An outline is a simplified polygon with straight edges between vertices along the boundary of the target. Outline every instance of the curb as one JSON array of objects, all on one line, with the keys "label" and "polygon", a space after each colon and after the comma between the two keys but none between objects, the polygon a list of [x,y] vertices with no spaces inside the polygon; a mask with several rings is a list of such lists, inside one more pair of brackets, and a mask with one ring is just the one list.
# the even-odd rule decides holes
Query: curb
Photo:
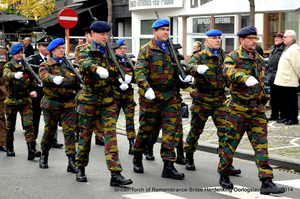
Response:
[{"label": "curb", "polygon": [[[276,166],[286,170],[290,170],[296,172],[300,172],[300,159],[290,158],[284,156],[276,155],[269,154],[269,164],[272,165],[276,165]],[[238,158],[247,160],[254,161],[254,151],[247,150],[241,149],[237,149],[234,155],[235,158]],[[217,154],[217,145],[207,143],[203,142],[199,142],[198,146],[195,148],[199,151],[209,152],[210,153]],[[118,129],[117,130],[117,134],[124,135],[126,136],[126,132],[122,130]],[[162,140],[161,137],[158,137],[157,142],[161,144]]]}]

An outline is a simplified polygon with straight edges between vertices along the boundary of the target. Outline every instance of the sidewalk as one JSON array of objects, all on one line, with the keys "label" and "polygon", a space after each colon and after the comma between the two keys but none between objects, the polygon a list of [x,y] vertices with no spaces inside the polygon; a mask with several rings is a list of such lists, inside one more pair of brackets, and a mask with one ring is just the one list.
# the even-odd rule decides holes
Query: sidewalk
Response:
[{"label": "sidewalk", "polygon": [[[290,125],[280,124],[273,121],[268,122],[268,140],[269,144],[268,146],[270,162],[271,165],[275,165],[284,169],[292,171],[300,172],[300,125]],[[207,122],[204,130],[202,134],[199,139],[197,150],[204,151],[217,154],[218,138],[216,134],[216,129],[210,116]],[[254,160],[254,153],[251,145],[245,132],[245,134],[242,139],[234,156],[238,158],[250,160]],[[139,108],[138,101],[137,86],[134,84],[133,86],[135,90],[134,93],[135,102],[137,103],[135,110],[135,126],[136,132],[138,132],[139,122]],[[123,111],[121,111],[117,125],[117,132],[125,135],[125,117]],[[189,118],[183,118],[183,127],[184,141],[189,131],[190,127],[191,116],[189,113]],[[192,98],[190,97],[189,92],[181,91],[182,96],[185,103],[190,107],[192,102]],[[267,117],[271,114],[269,109],[267,107],[266,112]]]}]

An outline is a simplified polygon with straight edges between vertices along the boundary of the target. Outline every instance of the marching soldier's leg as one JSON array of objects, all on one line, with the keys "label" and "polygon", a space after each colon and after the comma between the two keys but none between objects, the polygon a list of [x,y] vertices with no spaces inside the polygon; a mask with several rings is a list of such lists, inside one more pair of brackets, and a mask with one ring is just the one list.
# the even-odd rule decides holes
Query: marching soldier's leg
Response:
[{"label": "marching soldier's leg", "polygon": [[207,105],[197,100],[193,100],[191,107],[191,118],[192,116],[191,123],[191,128],[186,138],[186,142],[184,144],[184,150],[186,153],[186,169],[189,170],[195,170],[194,160],[193,155],[196,150],[198,143],[199,136],[202,134],[205,124],[209,116],[212,115],[212,107],[210,107],[207,103]]},{"label": "marching soldier's leg", "polygon": [[186,176],[182,173],[178,173],[178,172],[174,166],[175,158],[175,153],[174,149],[175,143],[175,125],[177,114],[177,105],[176,98],[172,98],[166,102],[165,103],[163,107],[162,114],[162,137],[161,152],[161,156],[164,162],[164,167],[161,175],[163,178],[182,179]]},{"label": "marching soldier's leg", "polygon": [[41,142],[41,148],[42,154],[40,158],[39,165],[40,163],[40,168],[48,168],[48,162],[49,150],[51,149],[54,138],[56,132],[60,114],[60,110],[56,110],[56,111],[52,109],[51,110],[47,109],[42,109],[44,118],[44,122],[45,124],[43,136]]},{"label": "marching soldier's leg", "polygon": [[153,153],[153,149],[154,145],[157,141],[161,127],[161,125],[158,125],[160,126],[156,128],[155,133],[154,132],[149,140],[146,148],[144,154],[146,156],[146,160],[155,160],[155,157]]},{"label": "marching soldier's leg", "polygon": [[41,156],[41,152],[36,150],[36,144],[34,131],[33,122],[33,113],[31,104],[25,104],[27,105],[22,105],[20,108],[20,113],[22,116],[22,121],[25,131],[25,138],[27,143],[28,149],[28,160],[32,160],[36,157],[40,157]]},{"label": "marching soldier's leg", "polygon": [[178,102],[177,105],[177,113],[175,127],[175,145],[177,154],[176,159],[176,163],[178,164],[185,165],[186,163],[185,156],[184,158],[183,145],[183,136],[182,119],[182,111],[181,102]]},{"label": "marching soldier's leg", "polygon": [[5,105],[6,123],[5,136],[7,144],[7,156],[15,156],[13,141],[14,141],[14,134],[16,121],[16,117],[18,110],[16,106],[10,106],[6,104]]},{"label": "marching soldier's leg", "polygon": [[284,193],[285,191],[283,187],[278,187],[272,182],[273,174],[273,170],[269,164],[268,150],[267,129],[267,120],[265,114],[253,113],[255,114],[250,125],[251,125],[250,131],[248,131],[248,137],[255,153],[255,162],[257,167],[259,171],[258,176],[260,181],[262,181],[262,184],[260,192],[262,194],[269,195],[270,193],[275,194]]},{"label": "marching soldier's leg", "polygon": [[7,152],[7,147],[5,137],[5,130],[6,126],[5,111],[4,100],[0,100],[0,151]]},{"label": "marching soldier's leg", "polygon": [[118,112],[118,108],[116,104],[114,103],[113,103],[107,106],[103,107],[102,106],[101,115],[101,124],[104,128],[105,146],[105,154],[107,166],[111,173],[111,180],[110,185],[112,186],[116,186],[132,184],[132,183],[131,179],[127,179],[121,175],[122,168],[118,156],[118,147],[117,143],[116,126]]},{"label": "marching soldier's leg", "polygon": [[[226,114],[227,108],[225,102],[221,102],[223,103],[215,109],[213,114],[212,117],[212,118],[217,129],[217,133],[219,140],[219,149],[218,147],[219,153],[219,157],[221,156],[220,152],[222,149],[223,143],[226,137],[225,133],[226,123],[226,118],[227,112]],[[234,168],[231,164],[231,170],[230,175],[234,175],[241,174],[241,171],[242,170]]]},{"label": "marching soldier's leg", "polygon": [[68,164],[67,171],[70,172],[77,173],[77,168],[75,164],[76,148],[75,132],[76,124],[76,112],[74,108],[70,108],[72,109],[65,109],[65,111],[61,114],[60,119],[61,117],[61,122],[63,130],[63,132],[65,140],[65,152],[68,157]]},{"label": "marching soldier's leg", "polygon": [[88,164],[89,160],[89,154],[91,146],[91,138],[94,126],[99,116],[99,109],[102,107],[96,107],[91,105],[83,104],[79,104],[77,109],[80,132],[80,138],[78,144],[78,149],[76,159],[76,164],[78,168],[78,171],[76,175],[76,180],[80,182],[87,182],[87,179],[85,173],[85,168]]},{"label": "marching soldier's leg", "polygon": [[134,120],[134,109],[136,105],[134,101],[133,100],[133,95],[130,99],[125,101],[123,108],[124,114],[125,112],[126,122],[126,128],[127,138],[129,142],[129,150],[128,154],[133,154],[131,150],[132,146],[133,146],[136,134],[135,135]]},{"label": "marching soldier's leg", "polygon": [[244,112],[238,112],[231,109],[228,109],[228,113],[226,119],[226,137],[223,143],[220,160],[218,168],[218,173],[220,174],[220,178],[219,182],[221,186],[225,189],[225,188],[232,189],[233,185],[229,178],[229,174],[230,175],[233,156],[244,133],[249,128],[249,124],[251,117],[251,116]]},{"label": "marching soldier's leg", "polygon": [[93,131],[95,135],[95,144],[98,145],[104,146],[103,130],[103,126],[102,128],[100,124],[100,120],[99,117],[96,121],[96,123],[93,129]]}]

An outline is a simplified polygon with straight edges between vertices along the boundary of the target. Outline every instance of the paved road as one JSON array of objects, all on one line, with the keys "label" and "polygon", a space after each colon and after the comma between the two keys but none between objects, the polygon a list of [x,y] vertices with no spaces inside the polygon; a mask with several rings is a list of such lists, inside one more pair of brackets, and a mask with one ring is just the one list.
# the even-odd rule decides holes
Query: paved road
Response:
[{"label": "paved road", "polygon": [[[122,188],[109,186],[110,174],[106,166],[104,154],[104,147],[95,145],[93,136],[89,165],[86,169],[86,174],[88,179],[88,183],[80,183],[75,180],[75,174],[66,172],[67,166],[67,158],[64,153],[64,149],[51,149],[49,159],[49,169],[40,169],[38,165],[38,160],[27,161],[27,148],[20,123],[19,116],[15,133],[15,157],[7,157],[5,153],[0,152],[0,199],[37,199],[41,198],[46,199],[89,199],[100,198],[111,199],[120,198],[124,199],[128,198],[135,199],[145,198],[191,199],[197,198],[224,199],[248,198],[257,199],[290,199],[288,198],[298,199],[300,194],[300,175],[295,173],[288,172],[280,170],[277,165],[272,165],[275,177],[274,181],[279,185],[284,186],[288,192],[275,196],[264,196],[259,194],[260,183],[257,177],[257,169],[253,161],[236,158],[234,160],[235,167],[242,169],[242,175],[235,177],[230,177],[236,188],[230,193],[220,189],[218,182],[219,176],[216,170],[219,159],[216,154],[200,151],[195,152],[195,159],[196,171],[187,171],[183,165],[175,165],[178,171],[185,173],[185,180],[177,180],[165,179],[160,177],[163,165],[159,154],[160,144],[156,144],[154,148],[155,161],[143,161],[145,173],[141,174],[134,173],[132,169],[132,155],[128,155],[128,141],[121,131],[118,135],[118,139],[119,155],[123,169],[122,175],[133,180],[133,184]],[[62,130],[59,127],[58,141],[63,142]],[[41,122],[40,133],[44,129]],[[38,136],[38,146],[42,137]]]}]

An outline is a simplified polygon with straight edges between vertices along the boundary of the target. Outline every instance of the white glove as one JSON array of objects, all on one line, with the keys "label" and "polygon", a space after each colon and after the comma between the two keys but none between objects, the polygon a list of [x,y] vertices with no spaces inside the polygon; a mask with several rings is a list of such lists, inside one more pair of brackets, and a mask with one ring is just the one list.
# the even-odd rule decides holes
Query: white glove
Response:
[{"label": "white glove", "polygon": [[24,73],[20,71],[15,74],[15,78],[18,79],[22,78],[23,74]]},{"label": "white glove", "polygon": [[117,80],[121,83],[129,84],[131,82],[132,78],[132,77],[127,74],[125,76],[125,81],[123,81],[123,80],[121,77]]},{"label": "white glove", "polygon": [[204,65],[198,65],[197,70],[197,71],[199,74],[203,74],[210,68],[208,66]]},{"label": "white glove", "polygon": [[155,94],[152,88],[150,88],[146,91],[145,96],[145,98],[151,100],[155,99]]},{"label": "white glove", "polygon": [[64,78],[65,77],[60,76],[56,76],[53,78],[53,82],[57,85],[60,85],[62,82]]},{"label": "white glove", "polygon": [[246,80],[245,84],[248,86],[252,86],[256,84],[258,84],[258,82],[256,78],[252,76],[251,76]]},{"label": "white glove", "polygon": [[187,75],[185,79],[183,80],[181,76],[182,75],[179,75],[179,79],[183,82],[187,83],[187,82],[191,84],[193,81],[193,77],[191,75]]},{"label": "white glove", "polygon": [[106,79],[109,75],[108,71],[106,71],[108,70],[102,67],[98,67],[96,71],[96,72],[100,77],[101,78]]},{"label": "white glove", "polygon": [[120,89],[123,90],[123,91],[128,89],[129,88],[128,85],[129,84],[123,83],[120,85]]},{"label": "white glove", "polygon": [[83,88],[83,84],[80,83],[80,88]]}]

